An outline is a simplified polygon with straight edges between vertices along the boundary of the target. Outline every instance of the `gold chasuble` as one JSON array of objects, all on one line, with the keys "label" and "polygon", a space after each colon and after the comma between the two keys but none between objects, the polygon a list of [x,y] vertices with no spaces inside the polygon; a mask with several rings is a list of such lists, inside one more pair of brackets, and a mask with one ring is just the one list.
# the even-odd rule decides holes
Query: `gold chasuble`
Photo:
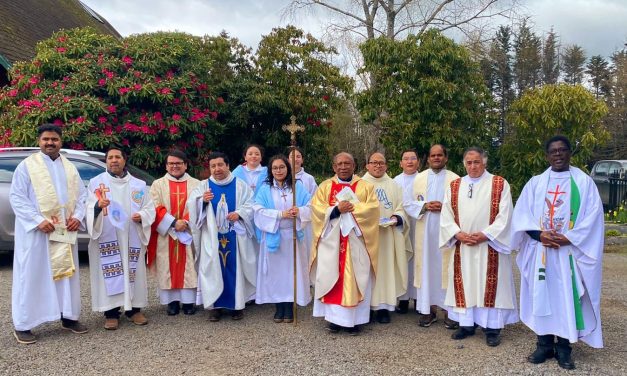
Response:
[{"label": "gold chasuble", "polygon": [[[337,177],[324,181],[319,187],[311,201],[312,225],[314,243],[312,249],[310,266],[315,278],[315,298],[320,299],[323,303],[340,305],[344,307],[355,307],[364,299],[365,291],[371,270],[376,275],[378,249],[379,203],[373,185],[354,175],[352,181],[348,183],[338,181]],[[342,214],[355,222],[357,227],[353,229],[344,237],[340,230],[340,217],[331,220],[330,216],[336,204],[336,194],[348,186],[355,194],[360,202],[354,203],[354,212]],[[372,270],[361,268],[364,264],[362,257],[369,257],[369,264]]]},{"label": "gold chasuble", "polygon": [[[60,154],[67,181],[67,202],[61,206],[52,178],[41,153],[35,153],[24,160],[26,165],[41,214],[44,218],[54,225],[55,231],[61,235],[66,231],[66,219],[70,218],[74,211],[79,193],[77,184],[83,184],[77,171],[73,164]],[[59,280],[66,277],[70,277],[76,272],[72,252],[73,244],[49,240],[48,243],[53,280]]]}]

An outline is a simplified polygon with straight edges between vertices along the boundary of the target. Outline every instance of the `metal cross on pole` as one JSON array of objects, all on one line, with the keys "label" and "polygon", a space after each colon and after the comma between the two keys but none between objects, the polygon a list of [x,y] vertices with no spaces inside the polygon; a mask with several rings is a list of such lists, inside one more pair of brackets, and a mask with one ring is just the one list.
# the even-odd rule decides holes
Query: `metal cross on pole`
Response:
[{"label": "metal cross on pole", "polygon": [[[295,153],[293,152],[296,148],[296,132],[304,132],[306,127],[296,124],[296,118],[293,114],[290,118],[291,123],[283,126],[282,129],[290,133],[290,149],[292,173],[292,189],[293,205],[296,206],[296,174],[294,170],[295,162]],[[294,276],[293,293],[294,297],[293,306],[294,326],[297,326],[297,232],[296,228],[297,224],[297,219],[295,216],[293,219],[293,278]]]}]

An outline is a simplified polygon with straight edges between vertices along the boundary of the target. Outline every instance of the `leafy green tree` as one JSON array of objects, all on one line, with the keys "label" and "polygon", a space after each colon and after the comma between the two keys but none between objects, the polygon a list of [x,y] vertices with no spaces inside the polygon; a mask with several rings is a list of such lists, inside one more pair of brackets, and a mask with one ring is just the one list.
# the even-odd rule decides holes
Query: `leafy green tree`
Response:
[{"label": "leafy green tree", "polygon": [[507,178],[517,195],[530,177],[540,173],[547,168],[543,143],[554,135],[563,134],[571,140],[574,150],[571,163],[584,168],[595,148],[607,142],[609,134],[601,122],[607,111],[607,107],[602,101],[596,100],[592,94],[581,85],[572,86],[564,84],[546,85],[540,88],[527,90],[522,96],[512,103],[509,116],[512,133],[506,140],[500,150],[501,166],[500,173]]},{"label": "leafy green tree", "polygon": [[531,30],[532,29],[524,20],[519,29],[513,44],[513,48],[515,52],[515,59],[513,65],[513,69],[518,96],[522,95],[525,90],[529,88],[535,88],[541,81],[542,64],[541,51],[541,39]]},{"label": "leafy green tree", "polygon": [[586,57],[583,48],[577,45],[572,45],[566,47],[562,56],[562,63],[561,67],[564,74],[564,82],[573,85],[581,84],[583,81],[583,75],[585,68]]},{"label": "leafy green tree", "polygon": [[492,98],[485,85],[478,65],[472,61],[467,50],[433,29],[419,36],[410,36],[401,42],[383,38],[369,40],[361,46],[365,64],[363,70],[374,77],[378,84],[359,94],[357,100],[359,110],[366,121],[380,121],[382,130],[381,140],[389,156],[398,156],[403,149],[414,146],[424,155],[432,143],[444,143],[451,151],[451,166],[458,169],[461,151],[466,147],[473,144],[488,146],[496,135],[496,127],[493,109],[494,105]]},{"label": "leafy green tree", "polygon": [[596,55],[591,57],[586,67],[585,73],[590,76],[589,81],[592,85],[593,92],[597,100],[600,96],[604,96],[608,95],[611,89],[610,82],[610,74],[609,63],[600,55]]}]

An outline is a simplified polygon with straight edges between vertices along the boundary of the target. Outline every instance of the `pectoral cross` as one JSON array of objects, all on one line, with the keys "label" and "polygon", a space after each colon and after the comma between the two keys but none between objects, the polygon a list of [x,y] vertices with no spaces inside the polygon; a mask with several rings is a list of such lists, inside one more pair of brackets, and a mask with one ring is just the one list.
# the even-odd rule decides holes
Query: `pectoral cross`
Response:
[{"label": "pectoral cross", "polygon": [[[106,192],[110,192],[110,189],[106,187],[103,183],[101,183],[94,193],[96,194],[96,196],[99,200],[106,199]],[[107,216],[108,214],[108,208],[106,207],[102,208],[103,216]]]},{"label": "pectoral cross", "polygon": [[285,203],[286,201],[287,193],[283,191],[281,191],[281,196],[283,199]]},{"label": "pectoral cross", "polygon": [[553,229],[554,228],[553,221],[555,209],[555,205],[557,201],[558,195],[567,193],[564,191],[560,192],[559,189],[559,185],[558,183],[554,192],[549,191],[548,194],[553,194],[553,198],[552,203],[549,208],[549,224],[551,229]]}]

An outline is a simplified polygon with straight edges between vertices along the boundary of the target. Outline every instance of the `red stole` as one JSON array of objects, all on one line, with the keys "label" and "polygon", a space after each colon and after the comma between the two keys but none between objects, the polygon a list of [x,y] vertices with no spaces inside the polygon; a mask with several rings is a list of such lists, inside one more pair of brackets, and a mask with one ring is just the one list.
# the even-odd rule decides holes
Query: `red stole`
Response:
[{"label": "red stole", "polygon": [[[483,307],[487,307],[491,308],[495,306],[496,293],[498,282],[498,269],[499,263],[498,252],[488,245],[488,259],[486,275],[486,285],[484,295],[484,303]],[[461,263],[461,242],[457,241],[454,256],[454,263],[453,267],[454,275],[453,279],[456,307],[461,308],[466,308],[466,304],[463,283]],[[499,176],[493,176],[492,183],[491,197],[490,216],[489,223],[492,224],[499,212],[499,208],[501,196],[504,186],[504,179]],[[451,182],[451,204],[453,211],[456,224],[460,227],[459,218],[459,206],[458,202],[461,177]]]},{"label": "red stole", "polygon": [[[171,286],[172,289],[177,289],[184,288],[184,281],[186,261],[186,245],[168,235],[169,263]],[[183,219],[187,220],[189,216],[185,209],[185,205],[187,200],[187,181],[175,181],[169,180],[170,214],[178,220]],[[156,219],[152,226],[152,232],[147,252],[147,264],[150,266],[156,258],[157,242],[159,235],[156,230],[159,224],[167,213],[167,208],[163,205],[156,207]]]},{"label": "red stole", "polygon": [[[321,302],[328,304],[342,305],[342,301],[344,281],[345,276],[346,252],[348,245],[348,236],[343,236],[340,234],[339,277],[333,288],[324,296],[322,297]],[[356,186],[359,181],[357,181],[351,185],[347,183],[339,183],[333,180],[328,201],[330,207],[335,206],[336,202],[336,194],[338,193],[348,185],[352,191],[355,192]]]}]

